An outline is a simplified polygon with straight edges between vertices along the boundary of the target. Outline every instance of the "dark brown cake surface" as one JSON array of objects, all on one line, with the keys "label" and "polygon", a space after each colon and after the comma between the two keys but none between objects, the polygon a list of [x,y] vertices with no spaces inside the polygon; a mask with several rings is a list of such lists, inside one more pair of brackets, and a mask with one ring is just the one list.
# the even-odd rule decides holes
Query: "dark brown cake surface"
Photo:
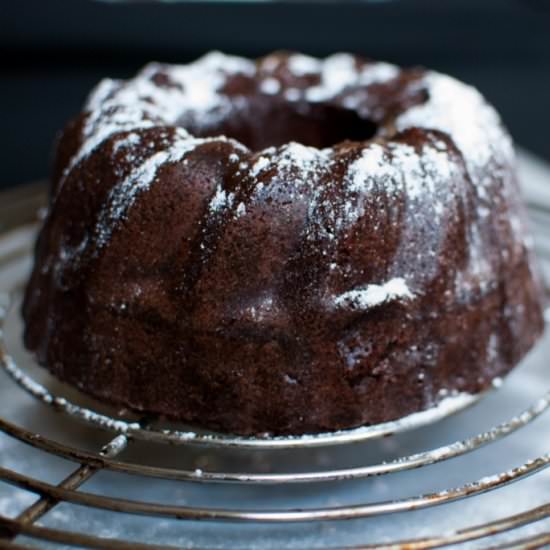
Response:
[{"label": "dark brown cake surface", "polygon": [[48,213],[37,243],[35,265],[24,299],[25,344],[54,375],[99,399],[135,410],[164,415],[204,428],[237,433],[302,434],[383,422],[435,406],[444,396],[480,392],[518,363],[543,331],[540,297],[517,186],[512,143],[493,108],[472,88],[448,76],[424,70],[407,70],[341,53],[321,61],[301,54],[276,53],[254,62],[214,52],[187,66],[151,64],[129,81],[104,80],[93,91],[81,115],[67,126],[58,145]]}]

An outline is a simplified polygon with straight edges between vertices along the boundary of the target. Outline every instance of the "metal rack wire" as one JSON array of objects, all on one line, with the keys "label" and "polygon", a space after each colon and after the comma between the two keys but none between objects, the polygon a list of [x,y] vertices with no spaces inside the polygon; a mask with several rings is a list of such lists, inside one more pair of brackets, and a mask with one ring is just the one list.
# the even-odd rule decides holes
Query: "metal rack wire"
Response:
[{"label": "metal rack wire", "polygon": [[[102,471],[130,474],[142,477],[203,484],[228,483],[248,485],[306,483],[363,479],[375,476],[385,476],[436,464],[474,452],[526,427],[550,409],[550,390],[519,414],[486,431],[452,444],[426,450],[387,462],[337,469],[289,473],[210,471],[206,472],[137,463],[123,457],[127,450],[138,442],[182,447],[205,446],[215,449],[286,449],[351,443],[388,435],[425,424],[429,419],[421,415],[369,429],[361,429],[301,438],[246,438],[163,429],[149,419],[134,421],[84,408],[63,397],[54,395],[16,364],[1,340],[0,345],[0,366],[16,386],[58,413],[99,429],[110,434],[106,444],[96,452],[65,444],[0,417],[0,432],[26,445],[76,464],[74,471],[57,485],[0,466],[0,481],[37,495],[39,499],[14,518],[0,517],[0,548],[23,548],[17,536],[71,546],[107,549],[150,549],[157,546],[38,526],[37,522],[62,502],[119,513],[136,514],[183,520],[278,523],[311,522],[364,518],[428,508],[493,491],[536,474],[550,466],[550,452],[534,458],[509,470],[449,489],[400,499],[359,504],[302,509],[286,508],[264,510],[183,506],[106,496],[80,490],[81,486]],[[490,548],[494,536],[550,517],[550,501],[519,514],[438,536],[406,540],[396,540],[375,547],[381,548],[400,547],[423,549],[461,544],[482,538]],[[498,547],[537,548],[550,544],[550,533],[543,532],[528,537],[516,536],[513,541]],[[0,258],[0,264],[28,255],[28,241],[23,241]],[[0,305],[0,336],[8,309]],[[538,208],[536,215],[550,221],[550,211]],[[452,412],[470,403],[463,401],[445,411]]]}]

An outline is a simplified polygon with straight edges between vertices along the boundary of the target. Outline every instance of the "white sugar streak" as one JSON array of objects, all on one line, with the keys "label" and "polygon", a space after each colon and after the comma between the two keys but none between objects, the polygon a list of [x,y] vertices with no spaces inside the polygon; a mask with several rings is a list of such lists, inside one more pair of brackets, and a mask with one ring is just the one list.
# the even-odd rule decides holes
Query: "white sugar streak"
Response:
[{"label": "white sugar streak", "polygon": [[271,164],[269,158],[265,156],[261,156],[257,160],[252,167],[250,171],[250,176],[255,177],[265,169]]},{"label": "white sugar streak", "polygon": [[113,152],[115,153],[119,151],[120,149],[135,146],[140,144],[141,138],[139,134],[135,133],[129,133],[126,137],[116,141],[113,147]]},{"label": "white sugar streak", "polygon": [[335,297],[334,304],[338,307],[342,307],[367,310],[393,300],[400,300],[404,301],[413,299],[414,295],[409,289],[404,278],[398,277],[382,284],[370,284],[365,287],[348,291]]},{"label": "white sugar streak", "polygon": [[234,198],[234,193],[229,193],[225,190],[218,186],[216,190],[215,194],[210,203],[209,207],[209,211],[213,213],[218,211],[224,208],[231,208],[233,204]]},{"label": "white sugar streak", "polygon": [[[214,140],[214,138],[200,138],[187,139],[184,134],[175,140],[167,149],[154,153],[133,170],[125,179],[111,190],[107,203],[109,207],[101,213],[97,224],[98,232],[97,243],[100,248],[108,242],[116,222],[125,217],[127,212],[141,192],[150,187],[154,180],[160,167],[167,164],[181,161],[185,155],[200,145]],[[216,204],[210,207],[215,208]]]}]

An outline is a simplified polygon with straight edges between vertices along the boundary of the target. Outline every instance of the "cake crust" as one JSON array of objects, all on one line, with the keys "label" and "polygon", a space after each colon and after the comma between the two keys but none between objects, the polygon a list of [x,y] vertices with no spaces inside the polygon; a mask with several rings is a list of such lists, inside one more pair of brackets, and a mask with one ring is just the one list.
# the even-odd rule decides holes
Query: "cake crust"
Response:
[{"label": "cake crust", "polygon": [[431,407],[453,392],[479,393],[517,364],[543,331],[540,291],[517,184],[512,143],[496,113],[476,90],[450,77],[422,69],[406,69],[341,53],[322,60],[298,54],[278,52],[256,61],[213,53],[188,66],[150,64],[129,81],[104,80],[93,90],[81,114],[68,124],[58,144],[47,217],[37,242],[34,269],[24,298],[25,344],[55,376],[104,401],[136,411],[158,414],[201,427],[239,434],[298,434],[341,429],[393,420]]}]

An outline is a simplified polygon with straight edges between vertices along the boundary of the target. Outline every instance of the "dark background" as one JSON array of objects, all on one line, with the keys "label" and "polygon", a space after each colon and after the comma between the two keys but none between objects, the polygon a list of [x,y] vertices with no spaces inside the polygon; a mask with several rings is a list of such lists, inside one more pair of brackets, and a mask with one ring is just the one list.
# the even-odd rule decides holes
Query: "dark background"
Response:
[{"label": "dark background", "polygon": [[187,62],[212,49],[251,56],[256,56],[277,49],[294,49],[317,55],[349,51],[406,65],[426,65],[452,74],[477,86],[499,110],[518,143],[550,160],[550,0],[403,0],[368,2],[190,2],[174,4],[148,2],[106,3],[89,0],[0,0],[0,111],[1,119],[0,146],[1,162],[0,187],[6,187],[45,177],[48,172],[54,136],[68,118],[77,113],[89,89],[103,76],[126,77],[150,60]]}]

